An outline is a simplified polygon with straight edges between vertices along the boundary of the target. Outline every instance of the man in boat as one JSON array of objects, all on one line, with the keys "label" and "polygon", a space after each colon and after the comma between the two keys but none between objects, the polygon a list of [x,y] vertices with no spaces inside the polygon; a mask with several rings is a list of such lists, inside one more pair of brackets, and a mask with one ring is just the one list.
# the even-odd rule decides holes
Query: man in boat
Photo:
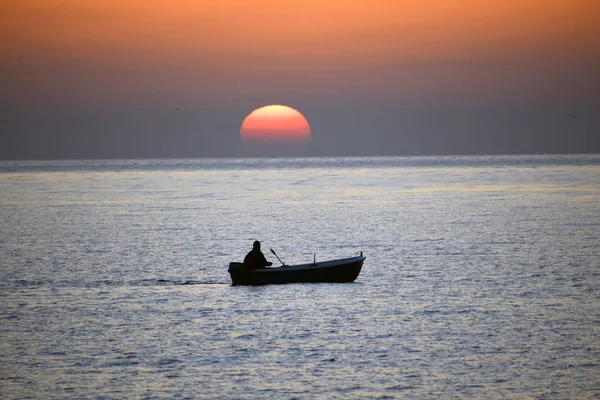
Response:
[{"label": "man in boat", "polygon": [[254,241],[253,245],[253,249],[246,255],[243,263],[246,268],[251,269],[263,269],[267,266],[271,266],[273,264],[267,261],[264,255],[261,251],[261,245],[259,241]]}]

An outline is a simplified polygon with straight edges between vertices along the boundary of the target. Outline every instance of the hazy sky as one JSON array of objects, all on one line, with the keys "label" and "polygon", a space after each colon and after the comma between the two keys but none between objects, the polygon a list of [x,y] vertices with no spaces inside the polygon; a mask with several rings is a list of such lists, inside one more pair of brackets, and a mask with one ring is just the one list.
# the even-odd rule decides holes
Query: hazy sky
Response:
[{"label": "hazy sky", "polygon": [[600,152],[600,1],[594,0],[94,0],[3,0],[0,13],[0,159],[45,158],[248,156],[238,134],[241,123],[251,111],[266,104],[285,104],[300,110],[311,124],[313,138],[306,155],[370,155],[544,153]]}]

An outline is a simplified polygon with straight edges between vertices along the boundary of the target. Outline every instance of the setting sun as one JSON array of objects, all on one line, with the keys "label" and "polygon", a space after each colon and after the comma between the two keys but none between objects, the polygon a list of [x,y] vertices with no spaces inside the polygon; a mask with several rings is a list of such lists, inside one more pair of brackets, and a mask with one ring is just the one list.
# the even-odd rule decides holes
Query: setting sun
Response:
[{"label": "setting sun", "polygon": [[240,131],[240,137],[243,142],[264,142],[308,143],[311,139],[311,129],[309,124],[305,117],[298,111],[290,107],[282,105],[268,105],[255,110],[246,117],[242,124]]}]

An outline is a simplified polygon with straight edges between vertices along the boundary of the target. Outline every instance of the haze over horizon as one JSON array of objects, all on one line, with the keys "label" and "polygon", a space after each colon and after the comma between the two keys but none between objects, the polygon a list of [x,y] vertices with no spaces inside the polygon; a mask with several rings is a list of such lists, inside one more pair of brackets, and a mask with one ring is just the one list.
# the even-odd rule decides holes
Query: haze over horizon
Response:
[{"label": "haze over horizon", "polygon": [[76,0],[7,0],[0,15],[0,129],[0,159],[182,158],[288,154],[280,149],[247,150],[240,139],[240,127],[247,114],[267,104],[284,104],[299,110],[311,124],[312,142],[300,155],[323,156],[585,153],[600,153],[600,2],[589,0],[493,0],[480,3],[466,0],[431,0],[416,2],[377,0],[237,1],[149,0],[80,2]]}]

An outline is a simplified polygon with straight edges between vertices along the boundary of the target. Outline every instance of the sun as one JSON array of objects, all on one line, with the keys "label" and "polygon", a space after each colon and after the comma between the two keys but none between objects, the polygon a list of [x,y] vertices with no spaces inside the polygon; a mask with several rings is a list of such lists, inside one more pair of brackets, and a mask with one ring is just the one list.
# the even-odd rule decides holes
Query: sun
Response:
[{"label": "sun", "polygon": [[293,108],[283,105],[268,105],[257,109],[250,113],[244,120],[240,129],[240,137],[243,142],[253,144],[261,143],[272,144],[292,143],[301,144],[306,144],[310,142],[312,138],[311,128],[306,118],[298,111]]}]

